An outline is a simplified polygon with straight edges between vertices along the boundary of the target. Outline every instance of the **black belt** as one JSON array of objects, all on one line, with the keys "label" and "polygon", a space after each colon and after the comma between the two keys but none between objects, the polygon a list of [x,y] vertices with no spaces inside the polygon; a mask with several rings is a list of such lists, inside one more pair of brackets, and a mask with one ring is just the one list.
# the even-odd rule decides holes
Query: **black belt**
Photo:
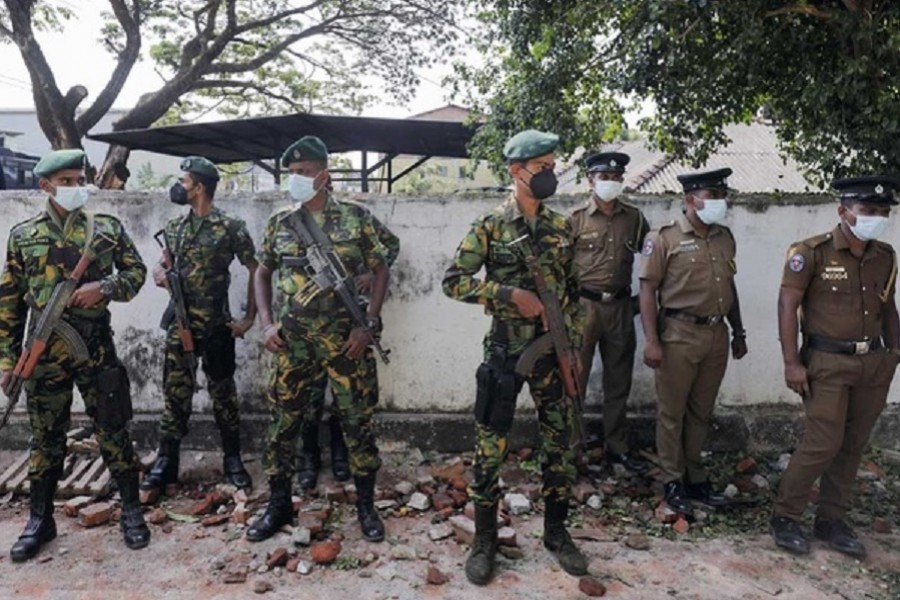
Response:
[{"label": "black belt", "polygon": [[805,344],[812,349],[830,353],[834,353],[854,355],[863,355],[873,351],[881,350],[885,349],[885,345],[880,337],[869,340],[855,341],[851,341],[837,340],[817,335],[805,335]]},{"label": "black belt", "polygon": [[630,287],[625,287],[613,292],[596,292],[583,288],[580,289],[579,294],[582,297],[598,302],[607,303],[631,297],[631,291]]},{"label": "black belt", "polygon": [[725,316],[723,315],[699,316],[678,309],[666,308],[662,310],[664,316],[669,317],[699,325],[715,325],[724,322]]}]

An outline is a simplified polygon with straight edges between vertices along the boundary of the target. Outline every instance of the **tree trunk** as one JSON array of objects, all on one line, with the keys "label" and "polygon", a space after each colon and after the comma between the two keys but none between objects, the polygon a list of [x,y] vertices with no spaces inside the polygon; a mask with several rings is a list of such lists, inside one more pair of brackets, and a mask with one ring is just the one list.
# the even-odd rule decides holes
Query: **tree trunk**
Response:
[{"label": "tree trunk", "polygon": [[96,185],[102,189],[110,189],[112,180],[114,176],[113,165],[119,162],[127,164],[130,154],[130,149],[126,147],[117,145],[110,145],[103,164],[96,179]]}]

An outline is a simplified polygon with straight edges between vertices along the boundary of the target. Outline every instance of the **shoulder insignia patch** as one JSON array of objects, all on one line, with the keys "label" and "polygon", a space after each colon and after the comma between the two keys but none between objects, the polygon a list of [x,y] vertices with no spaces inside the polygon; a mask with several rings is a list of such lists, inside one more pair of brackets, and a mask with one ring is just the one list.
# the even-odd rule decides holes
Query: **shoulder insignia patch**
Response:
[{"label": "shoulder insignia patch", "polygon": [[788,262],[788,266],[791,271],[797,273],[801,272],[805,267],[806,262],[805,258],[802,254],[796,253],[789,258]]},{"label": "shoulder insignia patch", "polygon": [[645,256],[649,256],[653,253],[654,249],[654,244],[653,240],[649,238],[645,240],[641,252],[641,254]]}]

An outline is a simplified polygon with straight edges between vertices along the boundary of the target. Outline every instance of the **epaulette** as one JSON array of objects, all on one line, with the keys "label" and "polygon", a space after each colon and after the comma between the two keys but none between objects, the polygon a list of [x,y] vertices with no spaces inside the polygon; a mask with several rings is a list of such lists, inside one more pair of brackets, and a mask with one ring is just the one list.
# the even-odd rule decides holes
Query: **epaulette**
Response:
[{"label": "epaulette", "polygon": [[593,203],[593,199],[589,199],[583,204],[575,208],[572,212],[572,214],[578,213],[583,211],[590,207],[591,203]]},{"label": "epaulette", "polygon": [[662,232],[662,230],[667,229],[676,225],[677,224],[677,220],[671,220],[671,221],[662,225],[661,224],[657,230],[657,231]]},{"label": "epaulette", "polygon": [[875,240],[874,242],[877,248],[889,254],[895,254],[896,252],[892,245],[886,242],[879,240]]},{"label": "epaulette", "polygon": [[824,243],[833,239],[833,235],[830,231],[826,233],[820,234],[806,239],[793,245],[795,246],[801,244],[808,246],[810,248],[815,248]]},{"label": "epaulette", "polygon": [[29,225],[38,223],[48,217],[45,212],[41,212],[41,213],[30,218],[17,223],[11,227],[10,232],[10,238],[14,235],[17,229],[24,228]]}]

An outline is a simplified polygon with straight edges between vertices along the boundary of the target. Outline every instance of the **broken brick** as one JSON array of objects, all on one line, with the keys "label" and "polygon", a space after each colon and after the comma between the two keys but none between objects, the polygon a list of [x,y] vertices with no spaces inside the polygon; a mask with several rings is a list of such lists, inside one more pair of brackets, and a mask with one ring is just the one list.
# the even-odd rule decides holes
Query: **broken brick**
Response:
[{"label": "broken brick", "polygon": [[282,567],[286,565],[288,560],[288,553],[287,549],[282,547],[283,548],[278,548],[272,551],[267,560],[266,565],[270,570],[276,567]]},{"label": "broken brick", "polygon": [[664,503],[660,503],[655,510],[655,517],[658,522],[667,524],[676,522],[678,519],[678,514]]},{"label": "broken brick", "polygon": [[82,508],[78,513],[78,521],[80,525],[87,527],[92,527],[104,524],[110,520],[113,512],[113,506],[107,502],[99,502]]},{"label": "broken brick", "polygon": [[689,528],[689,524],[687,520],[680,516],[677,521],[673,524],[673,528],[676,532],[680,534],[684,534],[688,532]]},{"label": "broken brick", "polygon": [[223,514],[210,515],[205,517],[201,520],[201,525],[204,527],[211,527],[220,525],[230,521],[231,515],[227,513]]},{"label": "broken brick", "polygon": [[429,563],[427,570],[426,577],[426,583],[433,585],[442,585],[449,582],[449,577],[444,573]]},{"label": "broken brick", "polygon": [[581,578],[579,581],[579,590],[583,593],[589,596],[596,597],[604,596],[606,592],[606,588],[600,581],[593,577],[587,576]]},{"label": "broken brick", "polygon": [[247,524],[250,516],[250,512],[245,503],[241,502],[236,505],[231,514],[231,518],[234,523],[239,524]]},{"label": "broken brick", "polygon": [[89,496],[77,496],[67,501],[63,506],[63,510],[66,516],[73,518],[77,517],[80,510],[92,502],[93,498]]},{"label": "broken brick", "polygon": [[454,506],[454,502],[453,498],[449,495],[442,492],[438,492],[433,495],[431,499],[434,507],[436,511],[441,511],[446,508]]},{"label": "broken brick", "polygon": [[455,477],[461,477],[465,471],[465,464],[460,458],[442,466],[438,466],[432,467],[432,476],[436,479],[449,482]]},{"label": "broken brick", "polygon": [[737,464],[735,468],[738,473],[747,473],[749,474],[755,472],[757,465],[757,463],[753,457],[746,457]]},{"label": "broken brick", "polygon": [[475,533],[475,524],[473,520],[463,515],[457,515],[450,518],[448,521],[453,528],[455,534],[458,540],[468,545],[472,545]]},{"label": "broken brick", "polygon": [[189,515],[198,516],[209,514],[215,511],[220,506],[227,503],[229,499],[229,497],[215,491],[209,493],[200,501],[192,506],[188,512]]},{"label": "broken brick", "polygon": [[298,528],[305,528],[309,530],[312,536],[318,535],[324,529],[324,521],[317,514],[311,513],[299,513],[298,518]]},{"label": "broken brick", "polygon": [[341,550],[341,542],[334,540],[327,540],[329,541],[320,542],[312,545],[310,552],[313,561],[318,564],[329,564],[335,561]]},{"label": "broken brick", "polygon": [[153,524],[158,525],[163,523],[168,520],[168,514],[164,509],[160,507],[156,507],[148,513],[145,518],[147,522]]}]

